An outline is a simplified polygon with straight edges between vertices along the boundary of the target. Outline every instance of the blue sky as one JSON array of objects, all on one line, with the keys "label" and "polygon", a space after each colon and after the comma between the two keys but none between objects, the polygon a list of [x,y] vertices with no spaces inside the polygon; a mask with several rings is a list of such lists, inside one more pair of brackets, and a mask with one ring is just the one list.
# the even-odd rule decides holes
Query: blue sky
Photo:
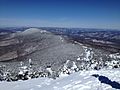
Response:
[{"label": "blue sky", "polygon": [[0,26],[41,26],[46,26],[51,27],[49,26],[60,27],[74,27],[93,28],[109,28],[120,29],[120,0],[0,0]]}]

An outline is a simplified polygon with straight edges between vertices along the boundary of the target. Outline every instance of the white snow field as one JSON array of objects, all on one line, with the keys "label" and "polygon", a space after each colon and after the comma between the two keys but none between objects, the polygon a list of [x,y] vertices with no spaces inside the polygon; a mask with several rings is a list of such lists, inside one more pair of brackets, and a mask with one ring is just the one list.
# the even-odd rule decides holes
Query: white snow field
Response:
[{"label": "white snow field", "polygon": [[98,71],[96,70],[85,71],[81,71],[74,73],[70,75],[61,74],[60,77],[54,80],[50,78],[40,78],[32,79],[24,81],[7,82],[3,81],[5,82],[0,82],[0,90],[118,90],[120,89],[111,88],[113,87],[107,84],[102,83],[98,80],[99,79],[92,76],[90,75],[97,74],[107,77],[112,81],[115,81],[119,83],[120,85],[120,68],[118,69],[102,69]]}]

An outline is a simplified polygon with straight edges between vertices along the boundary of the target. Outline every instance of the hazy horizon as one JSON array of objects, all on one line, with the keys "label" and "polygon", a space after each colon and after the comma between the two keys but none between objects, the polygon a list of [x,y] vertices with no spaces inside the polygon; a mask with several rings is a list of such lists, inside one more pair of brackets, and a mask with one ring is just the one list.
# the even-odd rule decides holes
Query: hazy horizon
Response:
[{"label": "hazy horizon", "polygon": [[120,1],[118,0],[0,0],[0,27],[14,27],[18,26],[39,27],[62,27],[81,28],[91,28],[114,29],[120,29]]}]

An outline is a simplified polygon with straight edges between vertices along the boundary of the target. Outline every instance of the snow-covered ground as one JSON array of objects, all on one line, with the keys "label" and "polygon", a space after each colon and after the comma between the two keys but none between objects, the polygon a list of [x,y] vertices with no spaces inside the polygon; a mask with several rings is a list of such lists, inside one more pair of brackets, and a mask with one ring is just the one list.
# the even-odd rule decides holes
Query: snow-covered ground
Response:
[{"label": "snow-covered ground", "polygon": [[98,80],[99,79],[92,76],[90,75],[96,74],[104,76],[108,78],[109,78],[109,80],[118,82],[120,85],[120,69],[102,69],[98,71],[97,70],[83,71],[81,71],[74,73],[70,75],[61,74],[60,77],[54,80],[49,78],[40,78],[23,81],[9,82],[0,82],[0,90],[118,90],[114,88],[113,89],[110,85],[102,83]]}]

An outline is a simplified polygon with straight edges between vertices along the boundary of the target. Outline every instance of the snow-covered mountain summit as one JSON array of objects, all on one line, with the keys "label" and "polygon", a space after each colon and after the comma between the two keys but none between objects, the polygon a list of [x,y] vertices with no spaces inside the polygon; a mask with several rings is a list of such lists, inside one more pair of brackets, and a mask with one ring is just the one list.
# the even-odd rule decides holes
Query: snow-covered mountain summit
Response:
[{"label": "snow-covered mountain summit", "polygon": [[30,29],[26,29],[26,30],[20,33],[23,35],[27,35],[37,33],[42,33],[47,32],[47,31],[36,28],[28,28]]}]

